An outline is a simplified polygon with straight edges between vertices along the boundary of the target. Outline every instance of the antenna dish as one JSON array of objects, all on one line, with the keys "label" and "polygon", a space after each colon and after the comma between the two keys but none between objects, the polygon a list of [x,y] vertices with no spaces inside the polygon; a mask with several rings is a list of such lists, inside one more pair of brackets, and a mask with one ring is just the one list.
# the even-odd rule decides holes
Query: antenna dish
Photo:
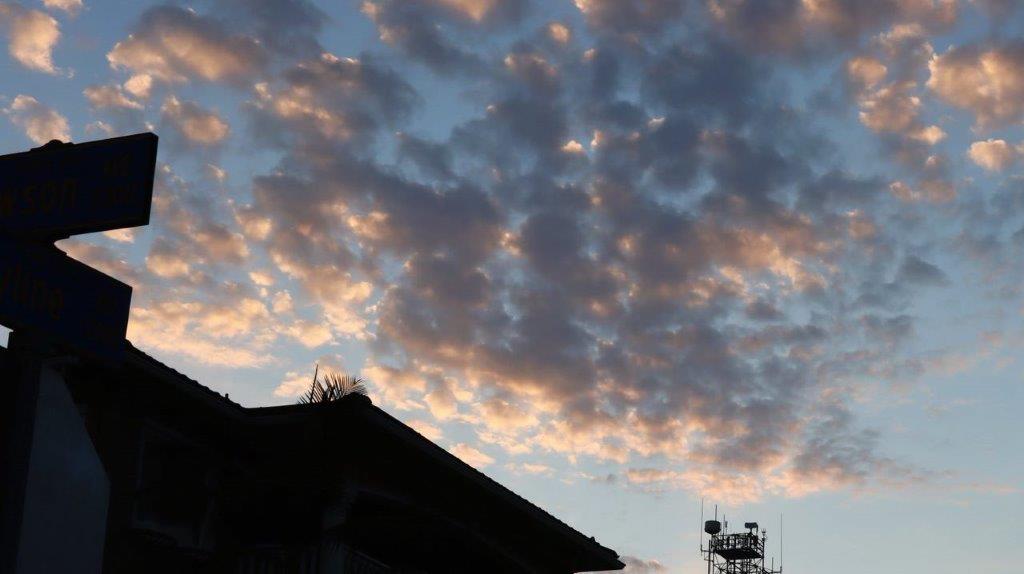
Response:
[{"label": "antenna dish", "polygon": [[768,558],[766,551],[767,537],[763,530],[759,532],[759,524],[755,522],[741,522],[747,530],[730,533],[728,523],[723,515],[721,522],[716,515],[714,520],[704,521],[704,532],[710,535],[706,547],[702,537],[700,550],[704,560],[707,564],[707,574],[782,574],[781,563],[776,567],[773,557],[770,567],[766,562]]}]

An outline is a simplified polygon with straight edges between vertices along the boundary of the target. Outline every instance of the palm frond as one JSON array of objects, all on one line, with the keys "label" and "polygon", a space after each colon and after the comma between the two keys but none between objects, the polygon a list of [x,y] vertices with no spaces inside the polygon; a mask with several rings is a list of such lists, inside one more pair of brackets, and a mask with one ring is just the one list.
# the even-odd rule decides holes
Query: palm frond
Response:
[{"label": "palm frond", "polygon": [[322,376],[318,376],[318,365],[310,388],[310,389],[300,397],[299,404],[316,404],[334,402],[352,394],[367,395],[365,381],[361,378],[332,372],[326,373]]}]

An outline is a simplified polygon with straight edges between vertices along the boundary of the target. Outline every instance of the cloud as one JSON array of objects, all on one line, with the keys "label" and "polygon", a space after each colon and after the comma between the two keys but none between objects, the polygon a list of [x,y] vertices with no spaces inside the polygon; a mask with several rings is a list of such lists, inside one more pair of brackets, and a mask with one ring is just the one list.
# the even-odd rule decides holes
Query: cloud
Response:
[{"label": "cloud", "polygon": [[678,44],[669,47],[657,55],[646,70],[643,88],[652,100],[678,112],[686,110],[696,114],[709,113],[735,124],[744,120],[757,108],[752,96],[764,82],[764,70],[743,53],[731,45],[713,41],[698,46]]},{"label": "cloud", "polygon": [[96,109],[101,109],[110,108],[117,109],[140,110],[144,107],[141,103],[135,101],[128,97],[120,87],[115,85],[101,85],[99,86],[89,86],[82,92],[92,107]]},{"label": "cloud", "polygon": [[905,258],[898,273],[898,279],[920,285],[942,286],[948,283],[948,279],[945,273],[936,266],[912,255]]},{"label": "cloud", "polygon": [[488,466],[494,462],[494,458],[464,443],[457,443],[448,450],[454,455],[470,465],[478,468],[482,468]]},{"label": "cloud", "polygon": [[133,304],[127,337],[140,347],[191,359],[202,364],[240,368],[248,368],[266,365],[275,358],[267,349],[272,338],[265,335],[274,331],[264,324],[268,316],[259,301],[245,299],[231,304],[165,299],[157,304]]},{"label": "cloud", "polygon": [[162,164],[157,171],[153,203],[154,221],[159,222],[158,235],[152,244],[146,262],[153,272],[170,279],[185,280],[194,283],[208,281],[210,274],[247,262],[251,253],[248,241],[236,222],[230,216],[230,210],[209,193],[194,190],[189,182],[175,174],[169,165]]},{"label": "cloud", "polygon": [[1005,16],[1009,14],[1019,7],[1018,3],[1014,0],[970,0],[971,3],[977,5],[995,15],[1000,16]]},{"label": "cloud", "polygon": [[61,35],[58,23],[53,17],[41,11],[25,8],[18,4],[4,2],[0,4],[0,26],[6,33],[8,40],[8,51],[13,58],[27,68],[51,74],[59,73],[52,60],[52,53]]},{"label": "cloud", "polygon": [[708,4],[710,14],[727,32],[749,46],[803,56],[818,57],[844,47],[854,45],[864,36],[875,32],[892,23],[909,22],[921,23],[933,27],[945,27],[955,22],[957,17],[957,0],[928,0],[914,1],[890,0],[782,0],[767,2],[756,0],[711,0]]},{"label": "cloud", "polygon": [[1024,115],[1024,41],[1014,41],[988,47],[973,45],[953,47],[943,54],[934,56],[929,63],[930,77],[926,85],[947,103],[973,112],[978,128],[986,129],[1007,123],[1019,123]]},{"label": "cloud", "polygon": [[104,236],[120,243],[133,243],[135,238],[136,229],[132,228],[126,228],[122,229],[115,229],[102,232]]},{"label": "cloud", "polygon": [[301,229],[275,231],[268,249],[272,259],[281,272],[299,282],[307,296],[322,306],[326,319],[335,331],[347,337],[366,337],[367,320],[358,311],[373,291],[373,285],[354,277],[352,272],[338,262],[320,259],[329,255],[310,253],[310,249],[291,250],[292,247],[303,241]]},{"label": "cloud", "polygon": [[558,91],[559,86],[559,71],[557,67],[549,62],[544,56],[533,52],[521,52],[507,54],[503,61],[507,71],[525,85],[529,86],[531,90],[550,93]]},{"label": "cloud", "polygon": [[405,422],[414,430],[433,442],[439,442],[443,437],[443,432],[441,428],[426,421],[414,419]]},{"label": "cloud", "polygon": [[307,348],[316,348],[333,341],[333,335],[330,328],[322,322],[317,322],[298,320],[287,327],[286,333],[292,337]]},{"label": "cloud", "polygon": [[152,76],[145,74],[137,74],[130,77],[123,85],[123,89],[134,96],[145,100],[149,98],[152,87]]},{"label": "cloud", "polygon": [[398,155],[401,160],[410,162],[416,166],[425,177],[444,180],[452,178],[453,174],[452,164],[453,154],[451,149],[444,145],[399,132],[397,135],[398,139]]},{"label": "cloud", "polygon": [[380,398],[383,402],[400,410],[421,410],[424,406],[413,395],[421,395],[426,392],[427,386],[424,374],[410,368],[399,368],[370,361],[361,371],[371,383],[375,392],[374,396]]},{"label": "cloud", "polygon": [[[780,50],[799,50],[805,34],[800,21],[808,16],[807,3],[798,1],[760,2],[745,0],[711,0],[708,4],[709,11],[713,19],[732,35],[751,45],[761,45]],[[875,11],[875,18],[882,18],[881,14]],[[841,22],[841,18],[835,18],[837,22]]]},{"label": "cloud", "polygon": [[209,0],[211,15],[225,22],[230,22],[232,28],[244,35],[253,37],[270,51],[286,57],[305,57],[314,56],[323,51],[317,38],[324,25],[329,22],[328,16],[310,0]]},{"label": "cloud", "polygon": [[632,556],[624,555],[619,558],[626,566],[623,572],[633,574],[648,574],[660,572],[666,572],[669,570],[660,562],[653,559],[646,560]]},{"label": "cloud", "polygon": [[946,132],[938,126],[934,125],[930,125],[910,132],[907,136],[911,139],[927,145],[933,146],[944,140],[947,136]]},{"label": "cloud", "polygon": [[546,26],[546,30],[549,37],[556,42],[563,45],[569,43],[572,38],[572,32],[570,28],[561,22],[551,22]]},{"label": "cloud", "polygon": [[291,296],[288,291],[280,291],[274,294],[272,302],[272,308],[275,313],[280,314],[291,312],[293,309],[293,304]]},{"label": "cloud", "polygon": [[111,125],[101,120],[96,120],[98,121],[91,122],[85,126],[85,132],[88,136],[96,133],[101,134],[107,137],[113,137],[115,130]]},{"label": "cloud", "polygon": [[[931,120],[932,93],[922,85],[932,53],[928,35],[949,23],[948,2],[742,2],[577,2],[579,30],[530,15],[528,3],[491,0],[370,1],[361,6],[387,47],[348,57],[324,52],[317,39],[326,17],[305,1],[262,0],[236,19],[227,17],[240,1],[202,0],[198,12],[166,6],[151,9],[109,58],[127,79],[94,88],[94,105],[128,109],[161,97],[165,124],[189,142],[213,146],[245,127],[254,157],[273,158],[250,179],[209,168],[195,187],[164,165],[154,198],[155,238],[139,275],[147,280],[133,332],[154,349],[212,364],[273,363],[273,349],[355,344],[364,351],[375,402],[409,415],[424,435],[438,440],[455,421],[489,453],[458,442],[451,451],[479,467],[526,452],[578,464],[605,462],[627,487],[653,492],[679,488],[750,501],[767,495],[798,496],[823,490],[914,484],[923,474],[885,455],[884,437],[822,396],[851,398],[858,377],[897,378],[923,366],[898,358],[920,330],[908,307],[921,290],[949,284],[927,241],[912,238],[925,208],[936,218],[963,205],[944,145],[948,119]],[[825,118],[786,89],[772,65],[781,61],[796,75],[837,63],[836,105],[853,105],[852,113]],[[850,116],[900,165],[872,176],[852,173],[830,122]],[[204,104],[166,95],[169,82],[218,81],[243,89],[245,126],[228,123]],[[309,379],[288,371],[274,395],[293,396]],[[443,80],[454,95],[451,102],[432,102],[431,82]],[[441,105],[460,106],[450,125],[434,120]],[[513,473],[553,472],[546,465],[508,464]],[[191,347],[175,352],[168,342],[197,333]]]},{"label": "cloud", "polygon": [[[890,288],[901,261],[890,258],[898,243],[878,210],[892,199],[881,178],[857,178],[836,166],[827,139],[802,112],[784,106],[763,65],[737,46],[712,35],[686,43],[669,41],[629,56],[629,77],[641,87],[634,100],[622,101],[613,71],[626,56],[596,52],[565,55],[548,39],[522,43],[492,59],[493,76],[474,76],[482,94],[446,137],[427,139],[405,130],[420,97],[398,74],[375,59],[332,56],[302,60],[255,89],[250,114],[261,145],[285,154],[281,163],[253,179],[251,203],[235,209],[249,240],[265,249],[279,272],[299,284],[303,297],[325,314],[334,334],[365,339],[373,357],[365,370],[382,404],[421,416],[470,424],[479,440],[509,453],[544,452],[567,458],[628,465],[638,457],[662,457],[681,474],[669,477],[678,488],[707,488],[703,476],[728,477],[752,499],[770,492],[803,493],[794,460],[805,452],[803,437],[825,408],[815,399],[849,346],[875,358],[861,334],[871,329],[901,343],[915,331],[900,303],[929,278],[911,269]],[[822,489],[869,482],[887,472],[881,463],[864,472],[851,466],[809,477],[807,488]],[[862,66],[858,84],[872,92],[901,79],[904,67],[887,61],[885,73]],[[435,16],[465,35],[488,24],[434,5]],[[793,308],[856,309],[873,300],[872,317],[790,313]],[[915,119],[899,135],[920,146],[941,136]],[[913,183],[922,199],[950,193],[937,177]],[[835,444],[862,439],[853,421],[835,429]],[[373,11],[403,9],[376,4],[364,8],[382,30],[391,16]],[[886,268],[878,284],[861,285],[857,273]],[[398,144],[395,163],[375,152],[383,141]],[[827,452],[827,443],[801,463],[808,470]],[[881,459],[879,444],[864,440],[864,451]],[[612,32],[606,42],[628,41],[628,32]],[[569,141],[578,142],[584,154],[564,151]],[[749,489],[761,477],[772,477],[763,489]]]},{"label": "cloud", "polygon": [[942,149],[934,150],[948,135],[941,125],[927,123],[929,105],[932,101],[920,82],[935,54],[930,41],[929,26],[918,20],[902,21],[898,19],[886,30],[874,36],[862,53],[846,60],[846,95],[856,101],[860,109],[859,118],[862,124],[878,135],[880,144],[901,167],[907,168],[918,181],[911,183],[897,182],[892,189],[897,196],[908,202],[926,200],[935,203],[947,203],[957,198],[956,183],[951,180],[948,159]]},{"label": "cloud", "polygon": [[921,103],[919,98],[908,94],[903,86],[893,85],[878,90],[865,97],[861,104],[862,110],[860,114],[860,119],[866,126],[875,131],[905,132],[913,125],[920,111]]},{"label": "cloud", "polygon": [[436,0],[436,4],[448,9],[462,17],[466,18],[475,22],[481,22],[495,12],[502,4],[501,0]]},{"label": "cloud", "polygon": [[295,372],[287,372],[284,379],[274,390],[273,395],[277,397],[284,397],[291,398],[298,397],[309,390],[312,382],[312,377],[307,374],[302,374]]},{"label": "cloud", "polygon": [[871,57],[858,56],[850,59],[847,63],[846,68],[848,76],[860,90],[869,89],[874,87],[884,80],[888,72],[888,68],[879,60]]},{"label": "cloud", "polygon": [[753,470],[729,471],[717,466],[692,465],[685,469],[646,467],[628,469],[625,474],[628,485],[645,492],[658,493],[679,490],[698,492],[729,504],[745,504],[757,501],[768,495],[802,497],[816,492],[848,488],[862,492],[919,486],[930,482],[935,475],[879,455],[876,451],[880,435],[875,430],[854,428],[850,412],[838,404],[826,402],[802,430],[801,436],[789,443],[793,454],[772,459],[768,473]]},{"label": "cloud", "polygon": [[[525,15],[526,3],[522,0],[425,0],[420,12],[413,12],[435,19],[472,26],[516,23]],[[384,1],[382,2],[367,2],[368,6],[364,6],[364,11],[369,13],[399,10],[399,4],[392,2]]]},{"label": "cloud", "polygon": [[432,390],[423,397],[424,402],[435,419],[444,420],[451,418],[457,413],[457,407],[458,403],[454,393],[447,382],[441,382],[440,384],[436,384]]},{"label": "cloud", "polygon": [[274,285],[274,277],[269,271],[263,270],[253,270],[248,273],[251,280],[257,285],[264,287],[268,287]]},{"label": "cloud", "polygon": [[866,430],[851,432],[851,415],[847,410],[837,405],[828,406],[820,418],[811,425],[807,432],[800,453],[793,459],[793,476],[797,481],[791,488],[812,491],[823,488],[833,488],[844,485],[863,486],[871,477],[881,475],[885,481],[891,485],[918,483],[924,481],[926,477],[889,459],[876,455],[873,448],[879,439],[877,432]]},{"label": "cloud", "polygon": [[71,15],[75,15],[84,8],[83,0],[43,0],[43,3],[46,8],[53,10],[61,10]]},{"label": "cloud", "polygon": [[202,146],[210,146],[222,143],[230,133],[229,124],[214,112],[205,109],[193,102],[182,102],[174,96],[167,96],[161,109],[161,116],[166,123],[172,127],[189,142]]},{"label": "cloud", "polygon": [[262,302],[254,298],[245,297],[233,302],[232,306],[207,306],[205,315],[197,320],[209,335],[220,338],[232,337],[252,333],[257,322],[266,321],[269,317],[268,311]]},{"label": "cloud", "polygon": [[535,426],[538,422],[536,416],[527,409],[503,399],[496,397],[483,401],[481,413],[486,419],[486,424],[488,428],[500,431],[512,431]]},{"label": "cloud", "polygon": [[[914,318],[920,293],[952,284],[964,264],[983,260],[1009,275],[1022,234],[1013,177],[993,192],[956,172],[964,162],[943,155],[962,138],[962,121],[935,108],[939,98],[974,112],[1013,82],[982,77],[976,102],[926,84],[930,61],[955,70],[957,48],[935,57],[931,42],[950,23],[952,3],[940,1],[578,0],[579,13],[552,23],[535,2],[488,0],[369,1],[361,6],[382,42],[361,53],[327,52],[319,43],[328,16],[303,0],[197,0],[194,10],[167,5],[149,9],[109,55],[113,79],[97,79],[83,94],[99,118],[86,132],[110,135],[142,123],[143,110],[162,108],[162,127],[182,143],[206,148],[214,157],[163,158],[154,195],[154,223],[130,245],[108,235],[67,251],[136,286],[130,337],[148,351],[222,368],[280,368],[272,394],[284,403],[308,388],[309,374],[282,360],[317,348],[359,349],[375,403],[412,419],[410,425],[431,440],[451,439],[452,452],[479,467],[496,464],[521,475],[560,476],[565,465],[603,465],[598,481],[651,494],[684,489],[739,503],[827,491],[918,487],[935,477],[888,453],[887,435],[858,418],[859,402],[876,400],[869,387],[962,370],[973,359],[961,353],[910,354],[926,330]],[[972,145],[967,158],[998,175],[1011,167],[1019,152],[1005,135]],[[243,113],[235,120],[234,108],[189,82],[224,82]],[[228,156],[240,141],[259,164],[251,176]],[[658,561],[623,557],[631,571],[663,571]],[[809,90],[828,81],[829,110]],[[977,52],[1000,51],[1009,43],[993,40]],[[947,83],[968,84],[972,76],[951,75]]]},{"label": "cloud", "polygon": [[872,49],[886,60],[868,55],[861,55],[848,59],[846,67],[847,77],[853,95],[860,107],[859,117],[862,123],[874,132],[882,134],[896,134],[904,148],[914,149],[917,144],[933,145],[945,138],[945,134],[939,126],[924,124],[920,117],[923,109],[918,77],[934,52],[927,38],[926,29],[916,24],[896,24],[888,30],[874,37]]},{"label": "cloud", "polygon": [[619,2],[615,0],[575,0],[576,7],[583,13],[589,25],[598,30],[632,34],[644,32],[658,32],[682,15],[685,3],[681,0],[645,0],[638,2]]},{"label": "cloud", "polygon": [[218,183],[224,183],[228,177],[228,172],[221,167],[210,163],[208,163],[203,167],[204,175],[209,179]]},{"label": "cloud", "polygon": [[126,39],[117,43],[107,55],[110,65],[116,69],[125,69],[136,75],[144,75],[167,83],[180,83],[193,79],[243,84],[250,82],[261,73],[267,61],[267,54],[261,44],[251,37],[231,33],[224,23],[182,8],[166,5],[151,7],[144,12],[134,32]]},{"label": "cloud", "polygon": [[194,228],[193,244],[199,261],[203,263],[215,263],[238,264],[247,260],[250,254],[249,246],[243,235],[225,224],[213,221],[205,221]]},{"label": "cloud", "polygon": [[280,137],[279,127],[284,125],[302,133],[304,137],[343,141],[368,137],[381,127],[390,125],[408,116],[418,100],[415,90],[397,74],[385,67],[351,58],[341,58],[325,52],[318,59],[302,62],[284,72],[282,85],[256,84],[255,112],[260,124],[265,125],[268,138]]},{"label": "cloud", "polygon": [[797,481],[789,481],[785,474],[779,476],[774,474],[767,480],[755,473],[743,472],[724,473],[713,468],[706,468],[697,467],[686,470],[672,470],[660,468],[647,467],[643,468],[629,468],[625,473],[626,482],[631,487],[647,493],[660,494],[681,490],[700,493],[705,496],[732,505],[743,505],[758,501],[768,494],[773,494],[792,497],[806,495],[807,491],[793,491],[790,487],[801,484]]},{"label": "cloud", "polygon": [[157,239],[153,244],[145,260],[147,269],[159,277],[168,278],[187,277],[191,271],[190,263],[178,247],[163,239]]},{"label": "cloud", "polygon": [[1003,139],[990,139],[983,141],[979,141],[972,143],[967,153],[968,157],[977,165],[989,171],[1000,172],[1014,164],[1017,160],[1020,152]]},{"label": "cloud", "polygon": [[8,116],[11,122],[23,129],[27,137],[37,144],[43,144],[55,139],[67,142],[71,140],[68,122],[66,118],[57,111],[41,103],[32,96],[20,94],[14,98],[9,107],[3,109],[4,114]]},{"label": "cloud", "polygon": [[380,40],[395,47],[412,60],[423,64],[438,73],[446,75],[480,74],[485,71],[485,59],[462,44],[459,40],[465,38],[483,39],[483,34],[520,21],[525,13],[526,2],[522,0],[428,0],[412,3],[395,0],[374,0],[363,2],[361,11],[376,24]]},{"label": "cloud", "polygon": [[84,263],[130,285],[137,290],[143,287],[144,279],[139,269],[131,264],[120,254],[107,247],[84,242],[77,239],[70,239],[59,242],[59,248],[71,257]]},{"label": "cloud", "polygon": [[527,463],[521,463],[519,464],[507,464],[506,468],[515,473],[520,474],[543,475],[551,475],[555,470],[545,464]]}]

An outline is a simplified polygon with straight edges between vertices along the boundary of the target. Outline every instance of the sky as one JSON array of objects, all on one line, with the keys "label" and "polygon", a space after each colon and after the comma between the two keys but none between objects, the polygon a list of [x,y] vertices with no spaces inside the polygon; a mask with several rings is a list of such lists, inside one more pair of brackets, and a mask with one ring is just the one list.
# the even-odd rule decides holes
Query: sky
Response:
[{"label": "sky", "polygon": [[318,366],[366,378],[373,402],[456,455],[622,555],[631,573],[697,572],[701,499],[735,523],[759,520],[789,574],[1020,572],[999,554],[1018,545],[1024,442],[1020,419],[1024,232],[1024,4],[1013,0],[374,0],[313,3],[309,0],[198,0],[194,1],[0,0],[0,153],[14,153],[56,139],[80,142],[149,130],[161,136],[151,225],[71,238],[61,249],[134,287],[128,337],[137,347],[247,407],[294,403]]}]

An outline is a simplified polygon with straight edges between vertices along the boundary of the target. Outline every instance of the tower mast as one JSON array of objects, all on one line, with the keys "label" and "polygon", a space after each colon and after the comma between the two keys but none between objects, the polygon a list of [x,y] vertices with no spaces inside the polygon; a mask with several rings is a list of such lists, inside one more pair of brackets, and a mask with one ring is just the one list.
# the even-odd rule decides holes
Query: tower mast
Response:
[{"label": "tower mast", "polygon": [[766,566],[766,529],[759,529],[757,522],[748,522],[744,524],[745,531],[732,533],[728,533],[728,527],[718,520],[716,504],[715,519],[704,521],[704,532],[710,537],[706,548],[701,543],[701,552],[708,568],[708,574],[782,574],[781,561],[777,569],[773,558],[770,566]]}]

